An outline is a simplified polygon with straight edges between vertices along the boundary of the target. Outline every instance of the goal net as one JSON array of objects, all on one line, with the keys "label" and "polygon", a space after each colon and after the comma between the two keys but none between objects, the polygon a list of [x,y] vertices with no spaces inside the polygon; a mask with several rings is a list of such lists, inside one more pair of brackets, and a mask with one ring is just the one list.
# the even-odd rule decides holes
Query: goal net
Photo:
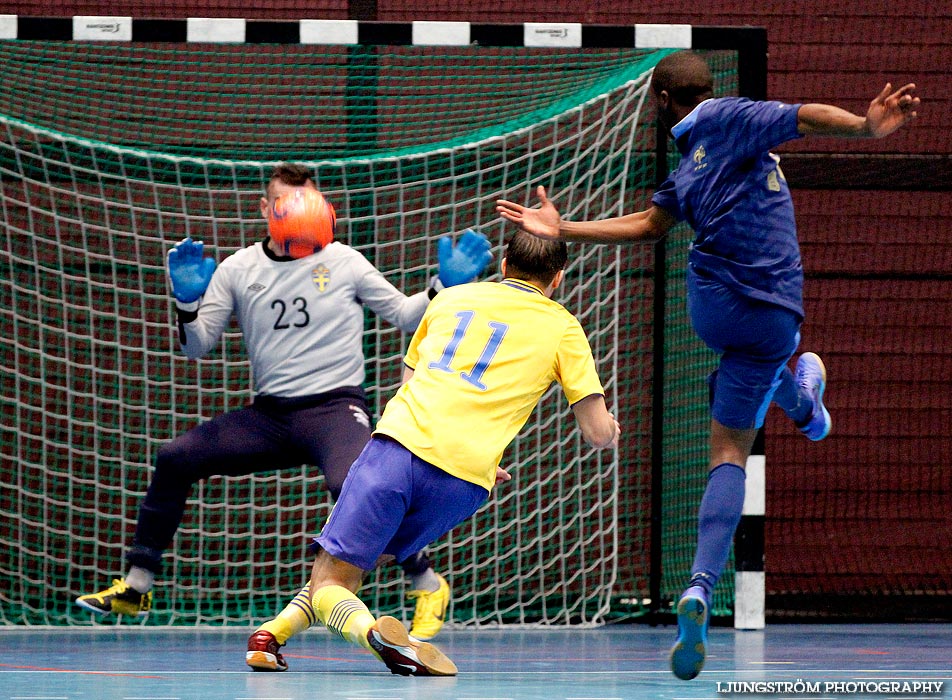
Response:
[{"label": "goal net", "polygon": [[[167,250],[186,235],[200,240],[218,261],[266,235],[257,202],[276,161],[307,162],[339,214],[338,239],[357,248],[405,293],[420,291],[435,268],[436,239],[472,226],[491,238],[497,263],[510,228],[495,215],[494,202],[500,197],[529,203],[535,186],[545,185],[566,217],[594,219],[645,206],[653,184],[653,119],[643,117],[649,71],[665,52],[626,49],[557,49],[171,44],[16,41],[0,43],[0,353],[0,622],[7,624],[96,624],[72,599],[105,586],[127,569],[123,559],[159,446],[199,422],[247,403],[255,391],[239,333],[230,328],[215,351],[196,363],[180,355],[164,263]],[[430,556],[454,587],[449,619],[457,624],[596,624],[607,616],[620,565],[646,576],[650,434],[651,304],[638,302],[650,289],[651,249],[573,246],[567,284],[558,296],[587,330],[610,401],[625,415],[625,441],[618,455],[585,446],[557,386],[551,389],[503,460],[516,478],[496,491],[475,517],[432,545]],[[154,611],[144,624],[251,625],[273,616],[306,580],[310,566],[304,548],[331,508],[318,471],[303,467],[242,478],[211,478],[195,487],[181,528],[166,554],[166,573],[156,582]],[[364,336],[369,394],[376,417],[399,384],[407,336],[368,314]],[[407,615],[406,584],[396,566],[372,572],[361,596],[380,614]]]}]

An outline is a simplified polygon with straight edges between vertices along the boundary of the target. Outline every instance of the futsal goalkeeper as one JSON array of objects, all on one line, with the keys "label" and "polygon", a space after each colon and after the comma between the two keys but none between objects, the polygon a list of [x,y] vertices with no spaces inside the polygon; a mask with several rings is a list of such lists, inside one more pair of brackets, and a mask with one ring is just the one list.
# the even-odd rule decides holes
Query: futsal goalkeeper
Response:
[{"label": "futsal goalkeeper", "polygon": [[827,373],[816,353],[802,353],[793,372],[786,366],[798,347],[804,313],[802,301],[803,276],[791,196],[772,148],[805,135],[882,138],[914,119],[920,101],[912,83],[895,90],[888,83],[862,116],[825,104],[792,105],[773,101],[758,102],[740,98],[713,99],[713,81],[709,66],[698,54],[684,51],[668,55],[655,67],[651,84],[661,122],[669,129],[683,158],[657,191],[648,210],[598,221],[564,222],[541,186],[538,190],[539,210],[500,199],[497,209],[502,216],[539,237],[572,241],[617,244],[661,239],[678,221],[686,221],[696,231],[687,262],[688,307],[693,327],[703,342],[720,355],[718,368],[710,375],[711,415],[709,479],[700,505],[697,548],[689,582],[677,606],[679,634],[670,656],[673,674],[685,680],[697,677],[705,660],[709,609],[713,590],[727,560],[744,501],[746,462],[771,400],[777,403],[811,441],[824,439],[832,426],[823,401]]},{"label": "futsal goalkeeper", "polygon": [[402,624],[392,616],[376,619],[355,594],[366,572],[374,568],[383,555],[401,561],[469,518],[486,500],[494,483],[509,480],[509,474],[498,466],[503,453],[553,381],[560,383],[585,440],[596,449],[617,446],[620,428],[607,408],[589,343],[578,320],[551,297],[563,280],[567,254],[564,242],[545,241],[518,231],[509,241],[501,267],[504,280],[457,286],[440,293],[430,304],[409,345],[405,359],[404,384],[386,406],[371,439],[349,471],[336,505],[314,544],[317,551],[310,582],[311,606],[319,620],[342,638],[377,655],[393,673],[403,675],[456,675],[456,665],[432,644],[411,639]]},{"label": "futsal goalkeeper", "polygon": [[[276,166],[259,206],[269,225],[269,237],[229,256],[217,269],[214,259],[203,256],[203,243],[185,239],[168,253],[168,270],[177,311],[180,344],[188,358],[199,359],[216,346],[232,315],[237,318],[247,349],[258,394],[249,406],[222,414],[185,432],[160,448],[149,488],[140,505],[134,539],[126,555],[129,571],[103,591],[77,597],[76,604],[95,613],[144,617],[151,610],[153,581],[162,571],[162,557],[180,524],[193,484],[214,475],[237,476],[310,464],[320,468],[331,496],[336,500],[349,468],[370,437],[370,412],[362,385],[365,375],[362,341],[365,306],[400,329],[412,333],[437,290],[473,280],[491,260],[487,238],[470,230],[461,236],[455,248],[447,236],[439,242],[439,272],[427,289],[409,297],[398,290],[358,251],[333,239],[336,216],[332,207],[316,189],[310,169],[297,163]],[[399,561],[410,580],[416,602],[413,631],[417,638],[430,638],[439,631],[450,594],[446,580],[434,572],[424,551],[405,551]],[[289,631],[286,625],[274,632],[260,630],[248,644],[270,655],[274,671],[287,668],[278,650]],[[306,591],[291,604],[313,620]]]}]

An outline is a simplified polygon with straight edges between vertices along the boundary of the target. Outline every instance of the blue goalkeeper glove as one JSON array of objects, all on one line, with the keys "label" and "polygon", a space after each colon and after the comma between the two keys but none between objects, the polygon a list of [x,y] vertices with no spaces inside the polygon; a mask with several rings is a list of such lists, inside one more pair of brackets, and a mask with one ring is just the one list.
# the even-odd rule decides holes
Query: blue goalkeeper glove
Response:
[{"label": "blue goalkeeper glove", "polygon": [[451,236],[447,235],[442,237],[438,241],[438,262],[439,268],[438,279],[445,288],[469,282],[475,279],[486,267],[492,260],[491,246],[486,236],[471,229],[467,229],[460,237],[454,248]]},{"label": "blue goalkeeper glove", "polygon": [[203,295],[209,284],[216,267],[215,259],[203,257],[203,243],[199,241],[193,241],[189,236],[177,244],[169,251],[167,261],[168,271],[174,297],[181,303],[190,303],[196,301]]}]

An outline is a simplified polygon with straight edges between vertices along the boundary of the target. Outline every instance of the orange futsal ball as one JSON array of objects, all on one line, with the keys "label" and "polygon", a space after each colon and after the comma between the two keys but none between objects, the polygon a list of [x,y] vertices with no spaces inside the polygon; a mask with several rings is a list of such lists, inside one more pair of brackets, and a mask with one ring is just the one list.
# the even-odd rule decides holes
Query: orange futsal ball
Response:
[{"label": "orange futsal ball", "polygon": [[333,240],[336,226],[336,214],[333,207],[317,189],[301,187],[277,197],[268,211],[269,234],[274,242],[283,249],[285,254],[295,258],[302,258],[317,252]]}]

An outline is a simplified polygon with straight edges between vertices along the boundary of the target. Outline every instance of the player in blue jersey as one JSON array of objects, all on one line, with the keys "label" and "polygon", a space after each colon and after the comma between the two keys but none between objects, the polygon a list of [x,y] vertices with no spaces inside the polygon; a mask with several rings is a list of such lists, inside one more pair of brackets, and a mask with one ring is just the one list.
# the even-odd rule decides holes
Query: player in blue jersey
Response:
[{"label": "player in blue jersey", "polygon": [[[162,570],[162,556],[180,525],[193,484],[215,475],[237,476],[307,465],[319,467],[332,498],[337,498],[349,468],[370,437],[370,413],[362,384],[365,374],[362,344],[365,307],[406,332],[414,331],[437,290],[472,280],[492,260],[487,239],[474,231],[463,234],[454,248],[448,237],[439,242],[439,272],[428,289],[409,296],[396,289],[358,250],[332,239],[337,215],[316,188],[309,168],[298,164],[281,164],[273,171],[260,210],[269,223],[269,236],[229,256],[220,266],[203,254],[202,244],[187,238],[168,254],[168,270],[176,306],[181,347],[188,358],[197,359],[216,348],[233,315],[241,329],[255,380],[256,396],[250,405],[197,425],[159,449],[154,474],[140,506],[134,539],[126,555],[130,570],[108,589],[76,598],[76,604],[97,614],[146,615],[151,609],[153,580]],[[413,633],[422,639],[438,633],[450,594],[446,581],[434,572],[424,552],[409,552],[401,561],[417,602]],[[287,667],[278,649],[289,637],[315,621],[305,591],[302,605],[296,597],[285,615],[270,621],[249,640],[249,664],[258,669],[282,671]],[[297,198],[315,209],[295,209]]]},{"label": "player in blue jersey", "polygon": [[679,636],[671,654],[672,671],[680,678],[691,679],[700,672],[706,653],[706,635],[711,594],[728,557],[744,500],[746,462],[771,400],[777,403],[810,440],[821,440],[830,432],[831,418],[823,403],[827,370],[814,352],[800,355],[792,372],[787,364],[797,349],[804,313],[802,303],[803,276],[791,196],[772,148],[806,135],[882,138],[913,119],[920,102],[912,83],[895,90],[888,83],[862,116],[825,104],[789,104],[729,97],[713,99],[713,80],[708,64],[696,53],[685,51],[668,55],[656,65],[651,83],[660,119],[671,134],[682,157],[680,163],[656,191],[647,210],[602,221],[564,222],[541,186],[537,192],[542,207],[534,209],[500,199],[498,213],[537,236],[582,242],[621,243],[657,240],[679,221],[686,221],[696,232],[688,257],[687,283],[689,315],[700,338],[720,355],[718,367],[710,377],[711,420],[709,480],[700,506],[697,549],[688,586],[677,606]]},{"label": "player in blue jersey", "polygon": [[312,607],[323,624],[346,640],[372,652],[397,675],[455,675],[457,667],[433,645],[410,638],[398,620],[387,616],[376,619],[356,595],[366,571],[373,569],[382,556],[400,559],[428,544],[471,516],[486,500],[494,484],[510,477],[499,465],[503,453],[553,381],[560,384],[586,442],[596,448],[616,447],[620,428],[607,407],[588,340],[577,318],[551,298],[563,279],[567,253],[563,241],[545,241],[518,231],[509,241],[502,265],[503,281],[463,285],[441,292],[428,308],[408,347],[403,385],[386,406],[372,438],[351,469],[330,518],[314,542],[318,551],[311,577]]}]

